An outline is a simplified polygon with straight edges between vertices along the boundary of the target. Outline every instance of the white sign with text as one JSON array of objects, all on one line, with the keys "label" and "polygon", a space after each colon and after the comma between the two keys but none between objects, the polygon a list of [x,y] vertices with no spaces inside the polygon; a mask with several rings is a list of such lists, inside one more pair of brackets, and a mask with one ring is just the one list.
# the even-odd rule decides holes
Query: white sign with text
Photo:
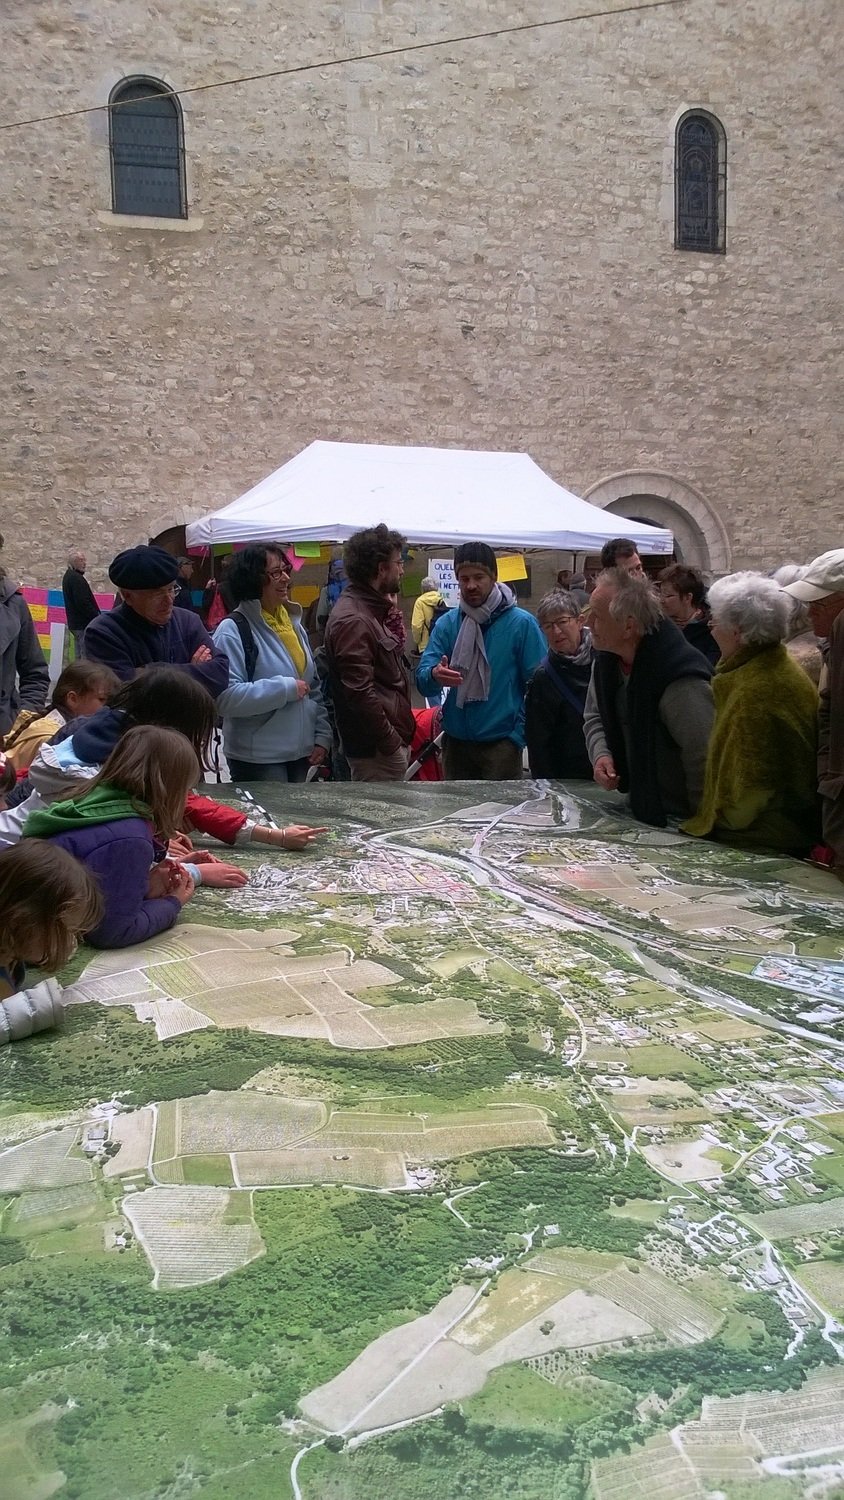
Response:
[{"label": "white sign with text", "polygon": [[447,604],[452,608],[459,603],[459,588],[455,577],[452,559],[429,559],[427,572],[434,580],[439,591]]}]

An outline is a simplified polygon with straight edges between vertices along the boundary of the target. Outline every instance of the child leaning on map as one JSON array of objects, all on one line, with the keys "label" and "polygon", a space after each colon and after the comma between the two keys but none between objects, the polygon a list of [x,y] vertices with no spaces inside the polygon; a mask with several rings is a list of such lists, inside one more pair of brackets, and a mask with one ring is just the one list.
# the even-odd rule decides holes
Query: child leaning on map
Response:
[{"label": "child leaning on map", "polygon": [[[155,662],[122,685],[105,706],[89,717],[73,720],[38,751],[31,764],[28,777],[12,790],[8,800],[9,812],[0,812],[0,847],[9,847],[19,840],[29,812],[76,795],[79,784],[93,778],[128,729],[146,723],[182,731],[190,740],[201,764],[207,763],[216,721],[216,708],[208,692],[179,668]],[[189,830],[209,835],[227,844],[239,846],[253,841],[290,851],[306,849],[324,829],[298,825],[280,829],[257,825],[243,813],[192,791],[186,799],[184,826]],[[224,872],[237,871],[235,866],[218,864],[202,866],[202,884],[235,884]]]},{"label": "child leaning on map", "polygon": [[167,842],[178,830],[187,793],[199,776],[198,759],[187,737],[175,731],[147,725],[134,727],[123,736],[100,770],[72,800],[58,801],[29,815],[23,831],[24,842],[31,837],[48,839],[54,846],[65,850],[83,864],[99,885],[105,903],[101,919],[87,934],[87,941],[100,948],[123,948],[169,929],[194,891],[194,878],[184,865],[167,859]]},{"label": "child leaning on map", "polygon": [[96,926],[102,917],[103,903],[92,876],[68,853],[39,839],[28,839],[11,849],[0,851],[0,1045],[53,1026],[62,1018],[61,990],[52,978],[26,989],[26,964],[36,965],[50,974],[62,968],[73,954],[79,935]]}]

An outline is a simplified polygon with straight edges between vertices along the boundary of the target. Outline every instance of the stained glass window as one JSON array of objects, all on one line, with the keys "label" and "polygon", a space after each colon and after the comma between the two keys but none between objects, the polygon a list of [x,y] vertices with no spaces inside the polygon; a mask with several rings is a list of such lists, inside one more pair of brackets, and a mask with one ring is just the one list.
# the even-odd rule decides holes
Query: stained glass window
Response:
[{"label": "stained glass window", "polygon": [[696,112],[684,116],[677,126],[675,156],[675,246],[679,249],[708,253],[723,253],[725,249],[726,152],[724,130],[713,117]]},{"label": "stained glass window", "polygon": [[168,94],[161,84],[147,78],[135,78],[118,86],[110,100],[110,134],[113,212],[122,214],[174,218],[187,218],[181,112],[177,100]]}]

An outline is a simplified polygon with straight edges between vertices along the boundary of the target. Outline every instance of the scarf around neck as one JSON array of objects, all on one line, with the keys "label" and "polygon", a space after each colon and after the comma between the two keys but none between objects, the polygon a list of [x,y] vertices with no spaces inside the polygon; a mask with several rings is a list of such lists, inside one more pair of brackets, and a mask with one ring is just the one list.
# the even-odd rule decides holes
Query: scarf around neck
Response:
[{"label": "scarf around neck", "polygon": [[57,802],[29,814],[23,829],[23,837],[49,838],[78,829],[131,818],[140,818],[151,822],[152,813],[150,808],[124,791],[108,784],[103,784],[77,798]]},{"label": "scarf around neck", "polygon": [[450,661],[451,668],[462,673],[462,680],[456,691],[458,708],[463,708],[466,703],[487,701],[490,688],[490,667],[483,632],[497,613],[515,606],[515,598],[511,590],[505,585],[494,583],[485,603],[477,608],[469,605],[461,598],[459,608],[462,619]]},{"label": "scarf around neck", "polygon": [[277,638],[290,657],[300,677],[304,675],[307,665],[306,653],[295,628],[291,616],[284,605],[279,604],[273,613],[261,606],[261,614],[263,621]]},{"label": "scarf around neck", "polygon": [[575,653],[571,657],[555,652],[548,652],[555,660],[559,660],[568,665],[580,666],[591,664],[592,656],[592,640],[591,633],[588,627],[583,627],[581,641]]},{"label": "scarf around neck", "polygon": [[404,650],[406,639],[406,627],[400,607],[396,603],[392,603],[384,618],[384,628],[398,640],[400,648]]}]

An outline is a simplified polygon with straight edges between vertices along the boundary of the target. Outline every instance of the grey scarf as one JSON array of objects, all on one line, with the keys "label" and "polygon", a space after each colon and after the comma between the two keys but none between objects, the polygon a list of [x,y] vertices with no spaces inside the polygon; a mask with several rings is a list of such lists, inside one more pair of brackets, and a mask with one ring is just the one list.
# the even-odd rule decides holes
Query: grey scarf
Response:
[{"label": "grey scarf", "polygon": [[502,606],[510,608],[515,605],[514,595],[507,586],[494,583],[491,591],[484,604],[475,609],[461,599],[459,606],[462,618],[449,666],[462,673],[462,680],[456,691],[458,708],[463,708],[466,703],[487,701],[490,687],[490,668],[482,630]]},{"label": "grey scarf", "polygon": [[575,665],[586,665],[591,661],[592,651],[592,642],[591,633],[588,627],[583,627],[581,642],[574,656],[564,658]]}]

